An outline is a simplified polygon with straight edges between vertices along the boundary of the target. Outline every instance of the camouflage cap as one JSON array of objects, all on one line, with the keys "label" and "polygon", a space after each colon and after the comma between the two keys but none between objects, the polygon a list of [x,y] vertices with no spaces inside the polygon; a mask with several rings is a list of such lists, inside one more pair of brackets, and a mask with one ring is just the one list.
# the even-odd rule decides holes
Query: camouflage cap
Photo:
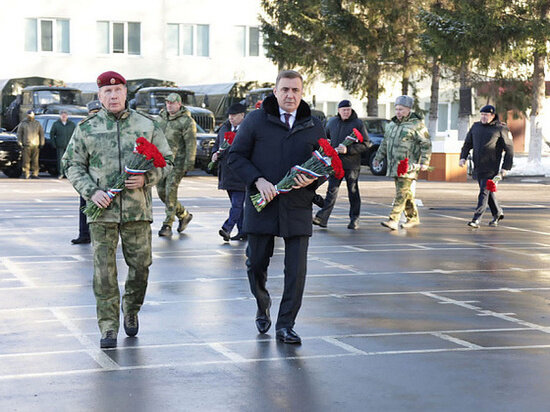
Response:
[{"label": "camouflage cap", "polygon": [[171,93],[166,97],[165,101],[172,102],[177,102],[182,103],[182,100],[180,95],[176,93]]}]

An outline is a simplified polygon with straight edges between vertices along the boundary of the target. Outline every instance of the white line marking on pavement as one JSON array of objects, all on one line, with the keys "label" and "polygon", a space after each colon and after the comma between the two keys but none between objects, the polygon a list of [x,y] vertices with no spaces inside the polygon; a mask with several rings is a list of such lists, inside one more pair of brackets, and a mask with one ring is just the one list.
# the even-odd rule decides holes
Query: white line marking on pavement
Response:
[{"label": "white line marking on pavement", "polygon": [[220,343],[209,343],[208,346],[217,352],[221,354],[230,360],[234,362],[242,362],[247,360],[243,357],[227,348]]},{"label": "white line marking on pavement", "polygon": [[0,260],[5,267],[7,268],[10,273],[14,276],[26,287],[36,287],[36,284],[21,270],[17,264],[13,263],[10,259],[6,257],[2,257]]},{"label": "white line marking on pavement", "polygon": [[50,309],[52,313],[71,333],[71,335],[75,338],[84,346],[87,353],[105,370],[115,370],[121,368],[118,364],[102,351],[98,347],[98,342],[94,345],[90,339],[75,325],[71,319],[66,316],[60,309],[52,308]]},{"label": "white line marking on pavement", "polygon": [[447,341],[449,341],[458,345],[473,349],[480,349],[483,347],[473,343],[457,338],[451,336],[443,333],[435,332],[431,334],[431,335]]},{"label": "white line marking on pavement", "polygon": [[[550,235],[550,232],[544,232],[521,228],[505,225],[499,224],[498,227],[500,228],[504,228],[518,231],[522,231],[537,234],[546,235],[546,236]],[[447,215],[435,213],[431,213],[431,215],[454,219],[463,221],[467,221],[470,219],[466,219],[454,216]]]},{"label": "white line marking on pavement", "polygon": [[325,337],[321,339],[328,343],[338,347],[345,350],[347,352],[361,355],[365,355],[367,353],[351,345],[345,343],[335,338],[331,337]]}]

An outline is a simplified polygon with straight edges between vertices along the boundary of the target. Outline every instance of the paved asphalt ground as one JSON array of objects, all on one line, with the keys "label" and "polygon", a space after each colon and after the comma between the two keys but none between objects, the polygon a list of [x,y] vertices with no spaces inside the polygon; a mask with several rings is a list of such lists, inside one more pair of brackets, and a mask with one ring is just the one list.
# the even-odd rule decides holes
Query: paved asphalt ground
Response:
[{"label": "paved asphalt ground", "polygon": [[[67,181],[48,178],[26,181],[0,177],[0,411],[519,411],[549,411],[550,405],[550,179],[508,179],[500,184],[498,193],[506,212],[500,227],[488,228],[489,215],[477,231],[467,227],[478,194],[475,183],[418,182],[417,193],[423,203],[420,228],[392,233],[378,224],[388,214],[393,195],[393,184],[389,179],[363,175],[361,185],[363,204],[360,230],[347,230],[347,198],[341,196],[327,229],[315,228],[311,241],[306,292],[295,330],[304,338],[301,347],[276,343],[273,329],[266,335],[258,335],[254,325],[255,303],[249,291],[245,272],[244,243],[223,243],[217,233],[230,204],[225,193],[216,190],[216,179],[198,172],[183,180],[179,197],[195,216],[187,231],[170,239],[153,237],[154,258],[146,302],[140,314],[141,329],[137,338],[126,338],[121,330],[118,349],[100,351],[91,283],[92,258],[90,245],[70,245],[69,240],[77,235],[77,196]],[[282,287],[282,242],[278,243],[271,265],[268,285],[277,309]],[[155,235],[162,221],[163,207],[155,196],[153,230]],[[126,267],[119,254],[120,282],[126,277]]]}]

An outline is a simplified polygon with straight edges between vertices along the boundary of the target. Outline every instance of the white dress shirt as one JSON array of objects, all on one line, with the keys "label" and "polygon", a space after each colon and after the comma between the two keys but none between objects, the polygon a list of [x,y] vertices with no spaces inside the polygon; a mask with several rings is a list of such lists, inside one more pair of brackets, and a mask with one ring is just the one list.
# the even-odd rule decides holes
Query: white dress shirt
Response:
[{"label": "white dress shirt", "polygon": [[[291,115],[289,119],[290,128],[292,128],[294,123],[296,119],[297,110],[294,111],[289,114]],[[279,107],[280,116],[280,120],[284,123],[286,123],[284,114],[286,113],[288,113]]]}]

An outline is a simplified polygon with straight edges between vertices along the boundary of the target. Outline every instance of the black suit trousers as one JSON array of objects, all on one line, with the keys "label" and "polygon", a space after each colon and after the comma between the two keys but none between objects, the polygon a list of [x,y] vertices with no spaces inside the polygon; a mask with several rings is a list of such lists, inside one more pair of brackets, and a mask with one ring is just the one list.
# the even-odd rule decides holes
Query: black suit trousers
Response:
[{"label": "black suit trousers", "polygon": [[[301,305],[305,284],[307,265],[307,253],[309,241],[309,236],[296,236],[284,238],[285,246],[284,271],[284,288],[275,329],[294,327],[296,317]],[[247,250],[247,272],[250,284],[251,292],[255,296],[259,310],[263,311],[269,307],[271,302],[269,293],[266,288],[267,276],[267,271],[274,249],[274,235],[249,234]]]}]

